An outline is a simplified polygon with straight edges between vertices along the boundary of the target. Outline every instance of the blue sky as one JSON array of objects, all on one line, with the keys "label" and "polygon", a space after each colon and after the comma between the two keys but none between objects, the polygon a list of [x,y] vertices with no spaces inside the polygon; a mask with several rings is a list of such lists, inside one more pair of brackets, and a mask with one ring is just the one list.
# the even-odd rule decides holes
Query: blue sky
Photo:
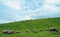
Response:
[{"label": "blue sky", "polygon": [[16,21],[27,20],[40,18],[55,17],[60,17],[60,0],[0,0],[0,23],[4,23]]}]

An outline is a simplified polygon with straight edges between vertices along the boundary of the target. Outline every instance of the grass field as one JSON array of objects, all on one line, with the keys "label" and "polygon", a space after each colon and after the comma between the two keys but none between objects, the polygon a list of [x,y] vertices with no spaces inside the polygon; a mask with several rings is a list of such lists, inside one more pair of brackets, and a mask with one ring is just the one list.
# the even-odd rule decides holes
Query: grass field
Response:
[{"label": "grass field", "polygon": [[[58,18],[47,18],[41,19],[31,20],[21,21],[8,23],[2,24],[0,24],[0,37],[60,37],[60,21],[60,17],[56,17]],[[2,31],[3,30],[5,29],[9,29],[13,30],[16,29],[20,32],[22,33],[13,34],[9,35],[7,34],[3,34]],[[46,31],[46,28],[51,27],[52,27],[52,26],[57,28],[59,31],[59,32],[52,32]],[[37,33],[31,32],[31,29],[33,29],[37,31]],[[29,29],[29,32],[25,32],[26,29]],[[38,31],[41,29],[43,29],[43,31]]]}]

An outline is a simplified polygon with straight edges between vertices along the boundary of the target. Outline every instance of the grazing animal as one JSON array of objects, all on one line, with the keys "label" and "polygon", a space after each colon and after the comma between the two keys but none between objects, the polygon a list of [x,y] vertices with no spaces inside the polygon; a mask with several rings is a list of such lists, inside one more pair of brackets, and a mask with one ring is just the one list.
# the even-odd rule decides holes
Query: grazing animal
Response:
[{"label": "grazing animal", "polygon": [[3,30],[2,32],[5,34],[12,34],[16,32],[13,30]]},{"label": "grazing animal", "polygon": [[58,30],[54,27],[50,27],[52,28],[47,28],[48,31],[53,32],[58,32]]},{"label": "grazing animal", "polygon": [[22,33],[18,31],[17,31],[14,33]]},{"label": "grazing animal", "polygon": [[8,34],[8,30],[3,30],[2,32],[6,34]]},{"label": "grazing animal", "polygon": [[40,29],[40,31],[43,31],[43,29]]},{"label": "grazing animal", "polygon": [[16,30],[3,30],[2,32],[5,34],[11,34],[20,33],[15,31]]}]

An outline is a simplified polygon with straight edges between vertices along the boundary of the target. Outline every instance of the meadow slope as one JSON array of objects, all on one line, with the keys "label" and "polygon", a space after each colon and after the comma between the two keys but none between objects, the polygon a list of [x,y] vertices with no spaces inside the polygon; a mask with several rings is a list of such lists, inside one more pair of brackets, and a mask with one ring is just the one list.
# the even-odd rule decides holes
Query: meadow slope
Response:
[{"label": "meadow slope", "polygon": [[[2,24],[0,24],[0,37],[60,37],[60,21],[60,17],[56,17],[58,18],[47,18],[41,19],[31,20],[21,21],[8,23]],[[1,33],[3,32],[1,31],[5,29],[10,29],[12,30],[16,29],[22,33],[17,34],[13,34],[9,35]],[[52,27],[52,26],[57,28],[59,31],[59,32],[52,32],[46,31],[46,28],[51,27]],[[35,33],[31,32],[31,29],[33,29],[37,31],[39,33]],[[25,30],[28,29],[29,29],[29,32],[26,33]],[[43,29],[43,31],[38,31],[41,29]]]}]

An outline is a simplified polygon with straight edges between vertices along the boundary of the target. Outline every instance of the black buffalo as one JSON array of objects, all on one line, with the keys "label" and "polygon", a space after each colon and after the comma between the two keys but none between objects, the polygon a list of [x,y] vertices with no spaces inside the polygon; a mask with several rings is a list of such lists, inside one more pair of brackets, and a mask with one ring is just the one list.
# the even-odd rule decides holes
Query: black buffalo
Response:
[{"label": "black buffalo", "polygon": [[53,32],[58,32],[58,29],[54,27],[49,27],[51,28],[47,28],[48,31]]},{"label": "black buffalo", "polygon": [[5,34],[11,34],[20,33],[14,30],[3,30],[2,32]]}]

